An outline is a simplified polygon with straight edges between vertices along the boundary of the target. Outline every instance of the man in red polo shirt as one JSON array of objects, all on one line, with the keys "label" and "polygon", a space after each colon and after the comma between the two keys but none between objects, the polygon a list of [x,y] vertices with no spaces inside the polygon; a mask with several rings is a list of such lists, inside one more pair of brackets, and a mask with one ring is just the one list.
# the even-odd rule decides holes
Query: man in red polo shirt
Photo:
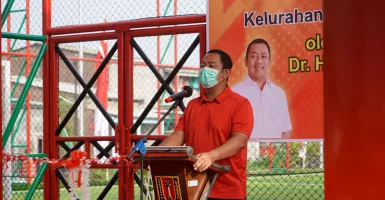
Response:
[{"label": "man in red polo shirt", "polygon": [[231,169],[229,173],[220,175],[216,181],[212,190],[209,195],[209,199],[245,199],[246,195],[246,181],[247,151],[247,143],[253,128],[253,114],[251,105],[247,99],[236,93],[232,92],[227,82],[231,72],[232,62],[228,54],[220,50],[215,49],[208,52],[205,56],[201,64],[199,75],[200,83],[205,90],[201,92],[201,96],[190,101],[186,109],[173,133],[162,142],[159,146],[181,146],[185,144],[192,147],[198,158],[194,165],[194,169],[201,172],[206,170],[212,163],[216,162],[222,165],[230,165]]}]

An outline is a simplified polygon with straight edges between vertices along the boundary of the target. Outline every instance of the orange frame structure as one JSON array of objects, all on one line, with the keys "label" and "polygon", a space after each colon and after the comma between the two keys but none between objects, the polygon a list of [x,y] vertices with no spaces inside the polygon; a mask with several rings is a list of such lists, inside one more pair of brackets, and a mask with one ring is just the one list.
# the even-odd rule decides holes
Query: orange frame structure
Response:
[{"label": "orange frame structure", "polygon": [[[84,144],[86,152],[90,152],[90,144],[99,141],[110,141],[115,148],[121,159],[118,164],[100,164],[91,166],[91,168],[114,168],[118,171],[115,176],[115,181],[118,180],[119,188],[119,199],[134,199],[134,173],[132,169],[136,167],[123,157],[129,154],[132,147],[132,143],[143,137],[136,135],[130,130],[133,124],[133,48],[130,42],[131,39],[136,37],[153,36],[176,34],[195,33],[199,33],[200,55],[201,59],[206,51],[206,32],[205,27],[206,15],[179,16],[160,18],[135,20],[98,24],[51,28],[51,0],[43,0],[43,34],[47,36],[48,49],[43,61],[44,97],[44,151],[50,159],[58,159],[58,150],[61,144],[67,141],[79,141],[71,150],[67,149],[68,152],[79,148]],[[118,124],[114,127],[116,136],[94,136],[64,137],[56,135],[58,124],[58,59],[58,55],[54,47],[60,43],[81,42],[103,40],[117,39],[118,61]],[[58,171],[49,167],[44,177],[44,199],[59,199],[59,180],[63,180]],[[149,138],[159,140],[165,137],[157,135]],[[91,34],[89,32],[101,32]],[[110,190],[105,188],[106,193]],[[112,179],[110,183],[115,184]]]},{"label": "orange frame structure", "polygon": [[[58,141],[83,141],[87,149],[92,140],[120,141],[117,145],[120,155],[126,155],[131,146],[131,142],[140,139],[140,136],[132,135],[128,128],[132,125],[132,77],[133,73],[132,48],[129,42],[130,38],[139,36],[195,32],[199,33],[201,58],[205,51],[205,25],[188,25],[183,28],[145,28],[151,26],[205,23],[205,15],[161,18],[150,20],[137,20],[104,24],[56,28],[51,28],[51,0],[43,0],[43,34],[47,36],[48,52],[44,58],[44,86],[44,150],[50,158],[57,158]],[[326,18],[324,23],[325,41],[325,50],[324,59],[330,68],[326,69],[324,85],[325,93],[325,199],[330,200],[383,199],[384,187],[383,181],[385,177],[383,170],[385,152],[383,147],[384,135],[384,121],[383,108],[385,97],[383,90],[385,83],[383,76],[385,61],[381,59],[384,40],[379,40],[385,31],[379,25],[383,21],[382,12],[382,7],[374,3],[363,3],[357,0],[343,0],[339,1],[324,1],[324,7]],[[56,55],[54,49],[55,45],[64,42],[87,41],[114,38],[118,40],[119,58],[119,123],[116,127],[116,135],[112,137],[59,137],[54,134],[57,127],[57,90],[55,86],[57,81]],[[134,182],[130,163],[121,161],[118,165],[92,166],[96,167],[116,167],[119,172],[119,199],[133,199],[133,190]],[[44,199],[58,199],[58,180],[55,171],[49,167],[44,176]],[[103,34],[83,34],[90,31],[103,31],[108,30],[114,32]],[[82,36],[59,36],[67,33],[82,33]],[[162,136],[153,136],[152,139],[162,139]],[[2,184],[0,184],[0,196],[2,197]],[[140,27],[144,30],[134,30]]]}]

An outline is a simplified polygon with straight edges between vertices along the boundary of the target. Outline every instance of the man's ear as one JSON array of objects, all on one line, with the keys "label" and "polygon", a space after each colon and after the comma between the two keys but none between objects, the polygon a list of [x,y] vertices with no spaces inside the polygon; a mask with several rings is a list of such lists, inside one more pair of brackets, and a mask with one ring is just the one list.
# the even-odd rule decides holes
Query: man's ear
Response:
[{"label": "man's ear", "polygon": [[226,75],[226,79],[228,79],[231,74],[231,70],[229,69],[224,71]]},{"label": "man's ear", "polygon": [[247,67],[247,57],[245,57],[244,60],[244,66]]}]

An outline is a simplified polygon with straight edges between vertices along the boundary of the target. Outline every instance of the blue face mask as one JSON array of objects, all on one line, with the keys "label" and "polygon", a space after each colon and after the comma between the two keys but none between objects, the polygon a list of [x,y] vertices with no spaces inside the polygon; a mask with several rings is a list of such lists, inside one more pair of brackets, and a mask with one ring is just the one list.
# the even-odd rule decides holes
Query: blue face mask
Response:
[{"label": "blue face mask", "polygon": [[214,86],[220,82],[217,79],[217,75],[218,75],[220,71],[218,70],[207,67],[205,67],[199,70],[199,80],[201,84],[204,88],[210,88]]}]

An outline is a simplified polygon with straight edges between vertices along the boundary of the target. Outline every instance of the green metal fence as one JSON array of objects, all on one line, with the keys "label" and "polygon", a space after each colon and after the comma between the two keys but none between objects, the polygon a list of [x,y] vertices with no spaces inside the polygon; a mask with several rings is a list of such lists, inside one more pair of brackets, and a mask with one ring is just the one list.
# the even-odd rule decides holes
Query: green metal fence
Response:
[{"label": "green metal fence", "polygon": [[[42,60],[47,48],[45,41],[46,37],[41,35],[25,34],[30,32],[25,29],[27,16],[25,6],[25,4],[23,9],[19,8],[20,1],[11,0],[6,2],[2,1],[3,8],[2,11],[2,51],[9,54],[2,56],[2,61],[6,60],[11,64],[2,66],[2,70],[9,72],[9,74],[3,74],[3,76],[10,76],[5,79],[11,82],[2,82],[3,98],[3,109],[2,113],[3,119],[3,133],[2,148],[4,152],[14,156],[21,154],[25,154],[31,157],[45,157],[45,154],[38,154],[37,149],[43,149],[34,144],[38,141],[32,141],[36,135],[31,136],[34,132],[31,125],[35,121],[30,119],[33,114],[34,106],[32,102],[42,98],[42,96],[37,97],[35,94],[31,94],[31,89],[36,82],[35,77],[41,73],[40,67]],[[41,181],[44,173],[47,167],[47,163],[40,163],[36,164],[29,161],[19,160],[5,164],[7,167],[3,168],[3,199],[33,199],[36,190],[42,187]],[[41,43],[40,47],[32,59],[29,54],[31,42]],[[10,15],[15,19],[15,13],[22,13],[23,18],[20,24],[16,23],[12,27]],[[5,110],[10,113],[4,113]],[[5,94],[11,96],[4,96]]]}]

